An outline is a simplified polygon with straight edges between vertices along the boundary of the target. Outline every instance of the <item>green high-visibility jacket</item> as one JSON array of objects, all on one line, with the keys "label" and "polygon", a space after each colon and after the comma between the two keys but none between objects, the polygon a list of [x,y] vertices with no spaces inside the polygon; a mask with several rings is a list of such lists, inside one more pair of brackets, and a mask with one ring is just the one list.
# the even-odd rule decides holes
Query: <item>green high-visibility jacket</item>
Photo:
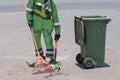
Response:
[{"label": "green high-visibility jacket", "polygon": [[[28,22],[29,20],[33,20],[33,22],[34,22],[36,18],[34,18],[35,13],[39,15],[41,15],[37,17],[42,18],[40,16],[44,17],[45,18],[49,16],[46,14],[46,8],[49,8],[51,11],[50,15],[51,19],[52,23],[53,21],[53,26],[57,26],[60,25],[59,22],[58,14],[57,10],[57,6],[56,5],[55,0],[51,0],[51,1],[46,7],[44,6],[45,2],[45,0],[28,0],[27,6],[26,11],[27,9],[27,14],[26,14]],[[55,34],[60,34],[60,27],[55,27]],[[41,9],[37,9],[36,6],[36,4],[41,5],[42,5]],[[47,18],[45,23],[49,25],[49,21],[47,21]]]}]

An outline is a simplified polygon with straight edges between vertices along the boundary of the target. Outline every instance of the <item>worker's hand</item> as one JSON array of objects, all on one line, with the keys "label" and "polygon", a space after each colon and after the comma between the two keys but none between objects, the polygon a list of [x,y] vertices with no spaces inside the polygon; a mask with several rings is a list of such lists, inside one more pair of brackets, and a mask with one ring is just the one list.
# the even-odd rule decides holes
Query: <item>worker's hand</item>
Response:
[{"label": "worker's hand", "polygon": [[55,34],[55,40],[59,40],[60,36],[60,34]]},{"label": "worker's hand", "polygon": [[33,24],[33,20],[29,20],[27,23],[30,28],[32,28]]}]

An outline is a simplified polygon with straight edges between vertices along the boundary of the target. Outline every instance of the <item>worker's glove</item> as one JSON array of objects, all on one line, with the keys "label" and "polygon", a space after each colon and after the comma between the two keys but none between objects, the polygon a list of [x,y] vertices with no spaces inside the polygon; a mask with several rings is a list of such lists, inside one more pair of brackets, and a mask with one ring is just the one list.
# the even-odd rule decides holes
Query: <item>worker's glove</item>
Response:
[{"label": "worker's glove", "polygon": [[33,24],[33,20],[28,20],[28,22],[27,23],[30,28],[32,28]]},{"label": "worker's glove", "polygon": [[59,40],[60,36],[60,34],[55,34],[55,40]]}]

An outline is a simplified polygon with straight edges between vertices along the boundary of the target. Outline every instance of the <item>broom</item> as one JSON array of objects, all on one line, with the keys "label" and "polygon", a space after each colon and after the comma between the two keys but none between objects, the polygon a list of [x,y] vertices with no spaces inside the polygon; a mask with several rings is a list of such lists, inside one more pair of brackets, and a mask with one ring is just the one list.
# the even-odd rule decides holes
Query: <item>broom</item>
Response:
[{"label": "broom", "polygon": [[51,64],[50,64],[42,58],[38,49],[38,48],[34,34],[32,27],[30,30],[31,30],[32,37],[34,42],[37,54],[38,55],[37,58],[35,65],[33,69],[33,74],[39,73],[50,72],[55,71],[55,69],[53,65]]}]

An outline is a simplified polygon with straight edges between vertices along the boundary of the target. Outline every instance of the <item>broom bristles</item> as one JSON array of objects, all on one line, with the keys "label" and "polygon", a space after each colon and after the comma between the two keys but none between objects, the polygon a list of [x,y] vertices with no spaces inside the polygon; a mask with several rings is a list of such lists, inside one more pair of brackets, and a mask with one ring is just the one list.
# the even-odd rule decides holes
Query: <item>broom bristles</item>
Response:
[{"label": "broom bristles", "polygon": [[52,72],[55,70],[53,66],[51,64],[41,63],[42,64],[35,65],[33,70],[33,74],[41,73]]}]

